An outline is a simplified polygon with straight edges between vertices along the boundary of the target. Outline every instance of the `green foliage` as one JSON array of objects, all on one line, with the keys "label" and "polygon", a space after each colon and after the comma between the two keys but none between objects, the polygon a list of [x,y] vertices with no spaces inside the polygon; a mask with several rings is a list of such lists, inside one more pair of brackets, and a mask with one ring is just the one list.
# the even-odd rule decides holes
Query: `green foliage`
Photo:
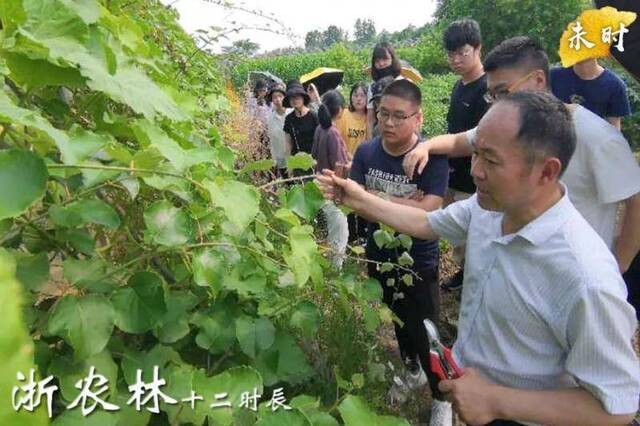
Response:
[{"label": "green foliage", "polygon": [[370,78],[363,71],[370,63],[370,50],[363,50],[354,52],[341,43],[337,43],[325,51],[284,56],[259,58],[240,62],[231,71],[231,78],[236,87],[242,86],[246,81],[249,72],[256,70],[269,71],[286,81],[293,79],[297,79],[302,75],[320,67],[327,67],[338,68],[345,71],[345,83],[349,84]]},{"label": "green foliage", "polygon": [[[266,162],[236,170],[235,155],[222,139],[217,124],[229,110],[216,60],[200,51],[179,28],[173,11],[153,0],[70,1],[66,0],[7,0],[0,9],[0,71],[7,82],[0,91],[0,178],[9,183],[0,196],[0,270],[6,327],[0,345],[5,363],[0,390],[5,393],[14,383],[17,371],[27,374],[32,350],[19,314],[21,300],[13,272],[22,285],[26,326],[37,345],[38,376],[55,375],[61,388],[54,401],[54,424],[142,425],[151,422],[178,424],[282,424],[287,421],[337,424],[334,409],[346,395],[332,395],[334,377],[314,355],[311,340],[340,351],[358,338],[347,358],[337,358],[336,364],[352,378],[347,394],[364,392],[369,370],[384,374],[370,346],[376,327],[390,315],[380,304],[379,288],[334,275],[309,226],[324,200],[313,182],[279,189],[275,195],[267,185],[257,189],[253,171],[266,168]],[[128,388],[135,382],[137,368],[149,382],[154,365],[168,383],[162,391],[177,399],[187,398],[192,390],[208,399],[216,393],[227,393],[235,408],[211,410],[205,402],[194,408],[161,404],[162,415],[151,420],[148,411],[138,412],[127,406]],[[255,414],[236,409],[242,393],[255,389],[266,397],[276,385],[294,393],[321,388],[323,404],[302,404],[290,414],[275,414],[263,409]],[[108,400],[124,408],[117,412],[98,412],[87,418],[63,408],[78,393],[75,384],[92,365],[111,382]],[[351,315],[335,341],[323,329],[328,305]],[[336,61],[359,62],[340,44],[326,54]],[[302,154],[290,160],[290,169],[308,169],[313,162]],[[16,424],[23,419],[21,411],[1,423]],[[40,418],[34,415],[27,422],[36,425]],[[321,370],[322,383],[314,382]]]},{"label": "green foliage", "polygon": [[633,151],[640,152],[640,82],[632,77],[629,73],[614,60],[608,60],[603,65],[613,69],[625,82],[627,86],[627,94],[629,98],[631,107],[632,115],[622,119],[622,131]]},{"label": "green foliage", "polygon": [[477,20],[482,31],[483,45],[485,53],[505,39],[515,36],[525,34],[538,40],[544,48],[552,61],[556,61],[558,57],[558,44],[560,37],[566,26],[578,16],[582,10],[593,7],[593,3],[589,0],[566,0],[562,1],[542,0],[492,0],[480,2],[469,0],[439,0],[436,15],[437,20],[444,24],[466,17]]},{"label": "green foliage", "polygon": [[4,187],[0,196],[0,220],[20,214],[36,201],[44,195],[48,174],[44,161],[38,156],[26,151],[14,149],[4,151],[0,152],[0,180],[5,183]]},{"label": "green foliage", "polygon": [[338,43],[343,43],[347,41],[347,34],[343,29],[331,24],[324,31],[312,30],[305,35],[305,48],[310,51],[327,49]]},{"label": "green foliage", "polygon": [[7,251],[0,249],[0,308],[3,314],[3,320],[0,324],[0,361],[3,365],[0,369],[0,395],[5,402],[0,407],[0,423],[7,425],[27,424],[36,426],[49,424],[46,418],[46,409],[43,405],[34,413],[23,411],[15,412],[10,404],[12,388],[16,383],[16,373],[21,372],[27,377],[30,369],[34,368],[33,361],[33,343],[29,337],[23,321],[22,305],[24,298],[22,290],[19,283],[16,279],[16,263]]},{"label": "green foliage", "polygon": [[446,118],[449,105],[451,92],[455,83],[460,78],[452,73],[440,75],[428,75],[420,84],[423,99],[422,106],[424,116],[423,133],[426,137],[432,137],[438,135],[447,133],[447,125]]},{"label": "green foliage", "polygon": [[354,25],[354,36],[356,44],[364,45],[370,42],[374,39],[376,35],[376,31],[375,24],[372,19],[362,19],[358,18]]}]

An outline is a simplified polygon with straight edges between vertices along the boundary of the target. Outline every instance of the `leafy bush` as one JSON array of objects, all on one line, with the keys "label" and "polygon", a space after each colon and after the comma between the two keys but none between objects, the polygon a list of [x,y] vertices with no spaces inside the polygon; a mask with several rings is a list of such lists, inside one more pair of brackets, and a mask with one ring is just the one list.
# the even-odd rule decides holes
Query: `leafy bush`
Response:
[{"label": "leafy bush", "polygon": [[399,48],[397,51],[400,57],[406,60],[415,67],[425,76],[432,74],[439,74],[448,72],[449,68],[446,58],[446,53],[443,47],[442,40],[444,28],[442,25],[438,24],[429,27],[422,35],[418,43],[414,46],[407,48]]},{"label": "leafy bush", "polygon": [[423,133],[426,137],[431,137],[447,133],[447,125],[446,118],[449,106],[451,92],[455,83],[460,78],[455,74],[449,73],[441,75],[427,75],[420,85],[423,99],[422,106],[424,116]]},{"label": "leafy bush", "polygon": [[[326,249],[315,242],[310,224],[324,200],[313,182],[274,191],[272,186],[255,187],[250,171],[272,166],[261,162],[237,171],[236,154],[222,139],[218,124],[237,99],[226,99],[216,60],[202,53],[177,25],[175,13],[155,0],[123,0],[70,2],[63,0],[5,0],[0,7],[0,71],[6,83],[0,93],[0,182],[0,279],[3,284],[15,275],[23,288],[25,322],[35,344],[35,362],[39,377],[54,376],[60,389],[52,405],[57,426],[83,423],[80,410],[63,410],[79,394],[75,385],[93,366],[110,381],[110,390],[100,397],[122,406],[122,411],[93,413],[92,424],[239,424],[310,424],[310,419],[336,425],[336,413],[349,426],[360,419],[388,424],[407,424],[398,418],[380,418],[357,396],[368,382],[367,367],[377,358],[366,343],[381,322],[390,320],[389,310],[380,307],[381,290],[377,282],[359,282],[355,274],[337,277],[322,255]],[[263,403],[257,412],[237,408],[241,392],[256,389],[266,403],[275,388],[284,387],[286,396],[310,392],[320,361],[307,353],[311,344],[326,344],[333,352],[338,341],[352,358],[329,358],[351,376],[344,380],[324,373],[320,389],[326,389],[332,376],[342,392],[325,397],[332,406],[329,410],[314,397],[302,394],[290,401],[293,411],[273,413]],[[148,410],[137,411],[127,405],[129,387],[135,383],[138,368],[149,383],[154,365],[168,384],[161,390],[176,399],[188,397],[193,389],[209,403],[214,394],[227,391],[235,409],[210,409],[204,401],[193,410],[187,405],[160,404],[161,415],[151,420]],[[320,330],[322,323],[333,324],[337,317],[325,317],[327,305],[337,313],[354,312],[344,338],[357,337],[357,346]],[[4,353],[2,377],[16,376]],[[17,322],[15,304],[7,307],[11,324]],[[346,52],[335,51],[336,60],[348,60]],[[2,384],[3,400],[9,401],[8,386]],[[308,164],[310,159],[297,157],[292,162]],[[15,368],[27,368],[23,359]]]},{"label": "leafy bush", "polygon": [[326,51],[319,52],[251,59],[236,64],[230,71],[232,80],[237,88],[246,82],[249,72],[258,70],[271,72],[285,81],[295,79],[319,67],[327,67],[343,69],[345,73],[345,84],[351,84],[360,80],[365,80],[369,77],[362,72],[369,64],[371,53],[365,50],[351,51],[339,42]]},{"label": "leafy bush", "polygon": [[593,2],[589,0],[489,0],[480,2],[473,0],[440,0],[436,16],[437,20],[445,25],[457,19],[468,17],[477,20],[482,31],[484,51],[487,52],[499,43],[507,38],[519,35],[528,35],[538,40],[545,49],[553,62],[558,61],[558,42],[562,33],[568,24],[576,18],[584,9],[593,7]]}]

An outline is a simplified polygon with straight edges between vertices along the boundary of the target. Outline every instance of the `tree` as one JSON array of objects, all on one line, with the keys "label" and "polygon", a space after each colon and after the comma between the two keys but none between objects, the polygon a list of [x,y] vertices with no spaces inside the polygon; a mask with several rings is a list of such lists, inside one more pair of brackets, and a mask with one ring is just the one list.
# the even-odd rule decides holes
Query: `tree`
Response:
[{"label": "tree", "polygon": [[518,35],[526,34],[539,41],[553,62],[557,60],[558,41],[567,24],[574,20],[582,10],[593,7],[591,0],[488,0],[480,2],[473,0],[438,0],[438,5],[435,16],[439,22],[448,23],[461,18],[468,17],[477,20],[482,31],[484,50],[487,51],[505,39]]},{"label": "tree", "polygon": [[391,39],[391,33],[390,33],[386,30],[383,29],[377,36],[378,41],[381,42],[389,42]]},{"label": "tree", "polygon": [[323,46],[323,33],[317,30],[313,30],[306,33],[305,40],[305,46],[306,50],[320,50]]},{"label": "tree", "polygon": [[370,19],[362,19],[358,18],[355,23],[354,30],[354,36],[355,40],[358,44],[363,45],[371,41],[375,38],[376,34],[376,30],[374,22]]},{"label": "tree", "polygon": [[260,45],[254,42],[249,39],[242,39],[233,42],[231,46],[226,46],[222,48],[224,53],[230,55],[236,55],[240,56],[251,57],[255,55],[260,49]]},{"label": "tree", "polygon": [[334,25],[330,25],[323,33],[323,47],[328,48],[337,43],[341,42],[346,41],[346,32],[342,29]]}]

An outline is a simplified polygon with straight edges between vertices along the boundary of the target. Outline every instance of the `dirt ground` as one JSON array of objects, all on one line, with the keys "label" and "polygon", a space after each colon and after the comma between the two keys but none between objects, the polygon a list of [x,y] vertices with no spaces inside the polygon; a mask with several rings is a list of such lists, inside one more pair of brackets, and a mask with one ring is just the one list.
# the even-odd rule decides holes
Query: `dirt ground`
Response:
[{"label": "dirt ground", "polygon": [[[441,340],[445,345],[451,346],[456,337],[460,290],[452,292],[441,290],[441,309],[440,326]],[[405,417],[415,426],[428,426],[429,420],[431,397],[429,389],[426,387],[396,410],[396,414]],[[440,269],[440,281],[441,285],[458,270],[450,250],[446,250],[441,254]],[[379,336],[380,341],[392,357],[398,358],[398,354],[393,327],[389,326],[383,329]],[[635,350],[640,355],[640,327],[636,332],[634,343]],[[458,419],[454,417],[454,426],[461,426],[465,424]],[[640,410],[635,418],[640,422]]]}]

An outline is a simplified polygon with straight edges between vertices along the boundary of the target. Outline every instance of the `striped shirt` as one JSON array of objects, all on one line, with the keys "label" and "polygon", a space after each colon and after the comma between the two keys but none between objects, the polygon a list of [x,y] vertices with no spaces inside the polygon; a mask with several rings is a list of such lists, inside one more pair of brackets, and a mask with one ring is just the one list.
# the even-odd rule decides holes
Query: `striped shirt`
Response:
[{"label": "striped shirt", "polygon": [[454,356],[464,366],[478,368],[488,379],[505,386],[523,389],[552,389],[580,386],[596,397],[610,414],[627,414],[637,412],[640,392],[640,372],[638,359],[631,345],[631,340],[636,327],[634,310],[626,301],[626,289],[615,260],[605,244],[570,202],[564,185],[565,195],[555,205],[514,234],[502,235],[501,227],[503,214],[481,209],[474,194],[470,199],[451,204],[447,209],[428,213],[428,220],[435,232],[455,245],[466,244],[464,282],[459,320],[458,339],[454,346]]}]

